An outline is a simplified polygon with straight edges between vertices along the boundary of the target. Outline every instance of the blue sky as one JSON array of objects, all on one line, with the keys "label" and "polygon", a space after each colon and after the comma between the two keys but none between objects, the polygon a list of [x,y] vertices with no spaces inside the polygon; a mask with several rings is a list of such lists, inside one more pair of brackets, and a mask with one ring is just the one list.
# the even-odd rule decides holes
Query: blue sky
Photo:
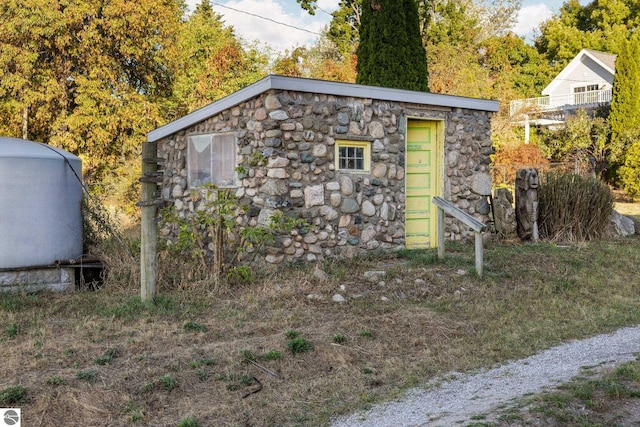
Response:
[{"label": "blue sky", "polygon": [[[283,51],[307,44],[312,44],[318,37],[315,33],[319,33],[324,26],[328,24],[331,18],[330,13],[337,8],[339,0],[318,0],[318,5],[323,10],[318,10],[315,16],[310,16],[306,11],[302,10],[295,0],[210,0],[215,11],[223,15],[226,24],[234,27],[237,35],[248,41],[256,40],[271,45],[275,50]],[[564,0],[547,0],[543,2],[534,0],[524,0],[517,25],[513,29],[515,33],[524,36],[530,39],[533,33],[533,29],[538,27],[540,22],[548,18],[559,10]],[[200,0],[187,0],[188,6],[192,11]],[[248,14],[253,14],[289,25],[283,26]],[[297,27],[307,31],[300,30],[291,27]],[[243,11],[248,13],[242,13],[237,11]]]}]

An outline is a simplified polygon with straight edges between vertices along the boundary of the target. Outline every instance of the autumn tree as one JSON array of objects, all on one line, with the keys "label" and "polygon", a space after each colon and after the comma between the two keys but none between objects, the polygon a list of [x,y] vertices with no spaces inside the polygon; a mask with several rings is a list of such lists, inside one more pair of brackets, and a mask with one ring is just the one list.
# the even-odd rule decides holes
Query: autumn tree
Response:
[{"label": "autumn tree", "polygon": [[309,54],[308,50],[303,47],[298,47],[290,51],[287,50],[276,57],[274,63],[271,67],[271,73],[292,77],[310,77],[310,73],[307,66],[307,61]]},{"label": "autumn tree", "polygon": [[357,67],[357,83],[376,86],[380,86],[423,91],[428,91],[428,77],[426,56],[419,31],[418,11],[414,0],[367,0],[363,5],[359,33],[360,42],[357,49],[358,62]]},{"label": "autumn tree", "polygon": [[176,75],[174,94],[175,109],[171,113],[172,118],[176,118],[234,92],[265,76],[267,59],[265,55],[253,48],[245,48],[235,36],[233,28],[224,25],[222,17],[214,12],[209,0],[203,0],[181,25],[178,33],[179,61],[181,65]]},{"label": "autumn tree", "polygon": [[3,23],[0,27],[0,113],[3,117],[1,132],[6,135],[22,137],[58,146],[80,156],[86,176],[97,179],[123,166],[125,159],[134,157],[149,130],[162,123],[160,104],[170,96],[172,79],[176,68],[175,34],[183,11],[181,2],[154,0],[139,3],[123,0],[83,2],[24,0],[5,0],[0,5]]}]

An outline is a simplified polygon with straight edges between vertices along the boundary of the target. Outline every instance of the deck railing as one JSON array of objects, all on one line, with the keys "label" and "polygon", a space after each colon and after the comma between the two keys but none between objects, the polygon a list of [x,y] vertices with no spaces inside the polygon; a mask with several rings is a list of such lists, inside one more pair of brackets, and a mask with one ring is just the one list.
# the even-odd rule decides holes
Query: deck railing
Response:
[{"label": "deck railing", "polygon": [[612,92],[611,88],[603,90],[591,91],[563,95],[549,96],[534,98],[523,99],[511,101],[510,106],[510,112],[511,116],[519,114],[526,114],[529,112],[550,111],[564,109],[571,109],[580,106],[585,106],[603,104],[611,102]]}]

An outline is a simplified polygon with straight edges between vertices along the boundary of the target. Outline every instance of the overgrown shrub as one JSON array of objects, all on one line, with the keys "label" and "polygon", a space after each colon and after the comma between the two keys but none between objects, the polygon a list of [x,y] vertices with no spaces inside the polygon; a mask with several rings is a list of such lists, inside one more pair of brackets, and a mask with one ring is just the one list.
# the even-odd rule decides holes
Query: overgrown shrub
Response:
[{"label": "overgrown shrub", "polygon": [[568,173],[547,173],[543,177],[538,193],[539,203],[539,231],[541,237],[555,241],[576,242],[601,238],[604,232],[613,209],[613,196],[608,186],[596,178],[586,178]]},{"label": "overgrown shrub", "polygon": [[[125,287],[139,283],[140,230],[138,226],[133,226],[125,230],[115,213],[110,211],[103,199],[94,194],[85,194],[82,203],[84,255],[100,260],[104,265],[105,271],[94,270],[100,273],[100,277],[90,277],[85,273],[81,277],[86,283],[79,283],[83,288],[94,289],[100,284],[111,287]],[[88,283],[91,279],[96,279],[96,283]]]},{"label": "overgrown shrub", "polygon": [[277,235],[291,232],[294,228],[305,229],[309,227],[305,220],[286,216],[282,211],[277,210],[272,213],[269,219],[269,225],[250,225],[241,219],[246,215],[247,206],[240,204],[234,194],[229,189],[220,189],[213,185],[206,185],[192,191],[192,198],[197,201],[195,210],[184,215],[178,214],[173,207],[165,210],[161,215],[163,224],[172,229],[169,237],[162,245],[158,261],[160,273],[163,282],[186,284],[199,280],[210,281],[216,291],[223,280],[229,285],[249,283],[253,281],[251,266],[264,247],[270,244],[277,244]]}]

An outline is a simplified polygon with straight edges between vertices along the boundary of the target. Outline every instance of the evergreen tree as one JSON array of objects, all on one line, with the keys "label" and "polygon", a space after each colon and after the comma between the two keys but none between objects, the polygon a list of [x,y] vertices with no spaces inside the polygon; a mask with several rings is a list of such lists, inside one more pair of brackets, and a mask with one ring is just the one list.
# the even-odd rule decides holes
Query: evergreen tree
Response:
[{"label": "evergreen tree", "polygon": [[360,43],[357,50],[358,62],[357,68],[358,74],[357,83],[376,86],[380,86],[422,91],[428,91],[428,76],[426,54],[421,39],[418,12],[415,0],[365,0],[363,4],[360,28]]},{"label": "evergreen tree", "polygon": [[636,33],[624,45],[616,61],[616,66],[611,107],[609,118],[612,134],[613,159],[623,165],[620,169],[619,174],[625,189],[633,194],[640,194],[640,185],[638,181],[640,174],[640,35]]},{"label": "evergreen tree", "polygon": [[616,70],[614,80],[611,108],[609,119],[612,131],[612,136],[615,149],[613,154],[618,158],[623,157],[623,153],[631,140],[640,136],[640,37],[637,33],[624,43],[620,53],[616,60]]}]

